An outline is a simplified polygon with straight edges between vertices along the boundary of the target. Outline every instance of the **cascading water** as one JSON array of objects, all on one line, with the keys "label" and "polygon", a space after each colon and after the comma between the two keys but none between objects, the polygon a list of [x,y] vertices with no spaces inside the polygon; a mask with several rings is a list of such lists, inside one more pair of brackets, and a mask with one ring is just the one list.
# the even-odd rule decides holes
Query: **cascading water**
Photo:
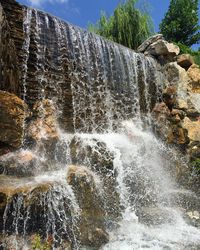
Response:
[{"label": "cascading water", "polygon": [[[150,113],[155,103],[160,97],[162,78],[154,59],[135,52],[97,36],[42,12],[32,9],[24,8],[24,41],[22,51],[24,55],[22,75],[23,96],[31,108],[34,104],[34,99],[39,101],[33,111],[39,110],[36,121],[39,125],[38,141],[32,146],[28,136],[24,145],[26,149],[4,156],[3,162],[11,167],[4,169],[1,190],[8,184],[9,190],[3,215],[3,224],[0,228],[4,238],[1,249],[9,249],[8,238],[12,236],[13,249],[29,249],[32,235],[38,234],[49,243],[52,249],[91,249],[100,249],[101,244],[97,245],[98,237],[93,240],[94,235],[104,229],[109,230],[110,240],[102,249],[178,249],[200,249],[200,230],[186,223],[185,215],[191,208],[189,197],[199,205],[200,201],[193,193],[180,188],[169,173],[170,165],[174,162],[166,146],[156,139],[150,131],[151,118]],[[16,162],[21,166],[19,177],[11,177]],[[49,124],[53,124],[54,134],[51,143],[48,137]],[[28,156],[33,162],[29,170],[26,165],[26,161],[19,162]],[[56,122],[50,121],[49,111]],[[186,197],[187,205],[183,202],[182,196]],[[69,131],[64,133],[63,128]]]}]

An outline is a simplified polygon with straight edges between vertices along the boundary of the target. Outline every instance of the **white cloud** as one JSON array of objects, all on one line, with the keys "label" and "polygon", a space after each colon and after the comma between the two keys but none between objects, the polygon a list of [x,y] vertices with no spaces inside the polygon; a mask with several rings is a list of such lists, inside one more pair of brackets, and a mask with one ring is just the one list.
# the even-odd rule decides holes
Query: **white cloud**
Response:
[{"label": "white cloud", "polygon": [[63,3],[61,4],[66,3],[68,3],[69,0],[28,0],[29,3],[33,6],[37,7],[42,6],[42,4],[46,3],[50,2],[49,3],[53,4],[56,3],[54,4],[59,3]]}]

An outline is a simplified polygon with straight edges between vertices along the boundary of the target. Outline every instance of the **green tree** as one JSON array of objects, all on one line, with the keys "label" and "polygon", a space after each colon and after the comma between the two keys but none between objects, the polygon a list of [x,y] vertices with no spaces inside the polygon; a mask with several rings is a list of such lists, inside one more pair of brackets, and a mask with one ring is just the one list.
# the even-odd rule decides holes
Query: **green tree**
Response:
[{"label": "green tree", "polygon": [[135,49],[147,38],[152,34],[152,22],[150,17],[147,12],[143,12],[136,8],[137,0],[126,0],[128,1],[120,2],[114,11],[113,15],[108,17],[102,11],[100,19],[95,25],[91,24],[88,26],[89,31],[96,33],[107,38],[123,45],[130,48]]},{"label": "green tree", "polygon": [[199,18],[198,17],[198,8],[199,0],[171,0],[170,3],[169,8],[165,16],[160,25],[160,30],[161,32],[167,40],[180,43],[187,46],[191,46],[194,44],[198,44],[200,40],[200,35],[199,31],[200,27],[198,23]]}]

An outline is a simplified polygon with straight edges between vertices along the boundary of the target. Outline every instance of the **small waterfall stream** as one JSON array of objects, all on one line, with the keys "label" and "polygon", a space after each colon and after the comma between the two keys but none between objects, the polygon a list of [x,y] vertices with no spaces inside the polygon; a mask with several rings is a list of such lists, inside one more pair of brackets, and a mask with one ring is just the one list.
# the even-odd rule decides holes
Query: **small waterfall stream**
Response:
[{"label": "small waterfall stream", "polygon": [[[189,197],[199,205],[200,201],[193,193],[178,186],[170,172],[171,165],[175,162],[167,147],[154,136],[151,131],[151,110],[160,97],[163,80],[155,60],[97,36],[42,12],[24,7],[24,41],[22,50],[23,56],[21,79],[22,87],[22,96],[32,109],[37,99],[40,112],[39,118],[41,122],[39,127],[41,140],[32,147],[25,141],[24,148],[15,153],[4,156],[4,160],[7,165],[11,164],[13,157],[19,165],[21,160],[15,156],[31,155],[35,160],[30,169],[24,163],[20,165],[23,176],[13,176],[6,171],[1,175],[2,183],[0,187],[4,190],[9,185],[9,194],[3,214],[3,224],[0,228],[4,238],[1,249],[9,249],[8,238],[12,236],[11,241],[15,242],[12,249],[31,249],[28,243],[33,235],[38,234],[51,244],[51,249],[102,249],[106,250],[169,249],[173,250],[200,249],[200,229],[189,224],[186,218],[186,212],[191,209]],[[92,225],[104,228],[109,232],[110,241],[102,246],[94,246],[81,242],[84,232]],[[44,104],[47,98],[53,108],[57,138],[56,142],[48,146],[48,137],[44,129],[47,110],[49,106]],[[73,180],[74,165],[83,166]],[[86,225],[82,224],[81,216],[88,216]],[[86,196],[82,196],[81,190],[86,190]],[[88,234],[89,241],[93,237]],[[182,195],[187,199],[181,200]],[[93,223],[94,218],[99,221]],[[91,213],[87,214],[94,207]]]}]

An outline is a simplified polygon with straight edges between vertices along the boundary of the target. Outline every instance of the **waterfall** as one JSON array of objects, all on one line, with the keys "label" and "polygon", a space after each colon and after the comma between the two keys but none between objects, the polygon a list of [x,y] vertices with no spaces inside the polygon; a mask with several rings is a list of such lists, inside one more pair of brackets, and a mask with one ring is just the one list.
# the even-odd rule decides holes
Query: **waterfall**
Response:
[{"label": "waterfall", "polygon": [[[72,25],[40,11],[24,7],[24,40],[22,48],[21,79],[22,96],[32,111],[32,121],[27,120],[24,129],[25,142],[22,149],[4,156],[1,160],[0,165],[4,169],[0,178],[2,182],[0,189],[3,193],[0,211],[2,219],[0,243],[3,249],[31,249],[32,245],[48,243],[47,249],[100,249],[104,250],[163,249],[183,250],[184,249],[200,249],[200,230],[187,218],[187,213],[198,212],[200,200],[194,193],[179,186],[170,171],[179,156],[171,151],[166,145],[155,137],[151,131],[151,112],[156,102],[160,100],[163,77],[155,60]],[[36,132],[36,141],[31,137]]]},{"label": "waterfall", "polygon": [[[27,102],[31,104],[36,95],[42,99],[42,96],[47,97],[51,97],[59,105],[60,115],[64,117],[67,111],[67,102],[71,101],[65,97],[66,91],[71,92],[72,100],[72,111],[73,127],[76,132],[104,132],[107,130],[113,130],[119,121],[133,117],[139,117],[150,112],[159,94],[159,89],[160,81],[159,73],[156,69],[156,62],[152,58],[148,58],[127,48],[106,40],[100,37],[64,22],[56,18],[38,11],[37,10],[25,9],[24,27],[25,37],[25,41],[23,45],[24,57],[23,67],[25,68],[22,80]],[[32,66],[30,61],[34,61],[34,69]],[[29,77],[26,72],[28,66]],[[33,55],[29,56],[30,50]]]}]

